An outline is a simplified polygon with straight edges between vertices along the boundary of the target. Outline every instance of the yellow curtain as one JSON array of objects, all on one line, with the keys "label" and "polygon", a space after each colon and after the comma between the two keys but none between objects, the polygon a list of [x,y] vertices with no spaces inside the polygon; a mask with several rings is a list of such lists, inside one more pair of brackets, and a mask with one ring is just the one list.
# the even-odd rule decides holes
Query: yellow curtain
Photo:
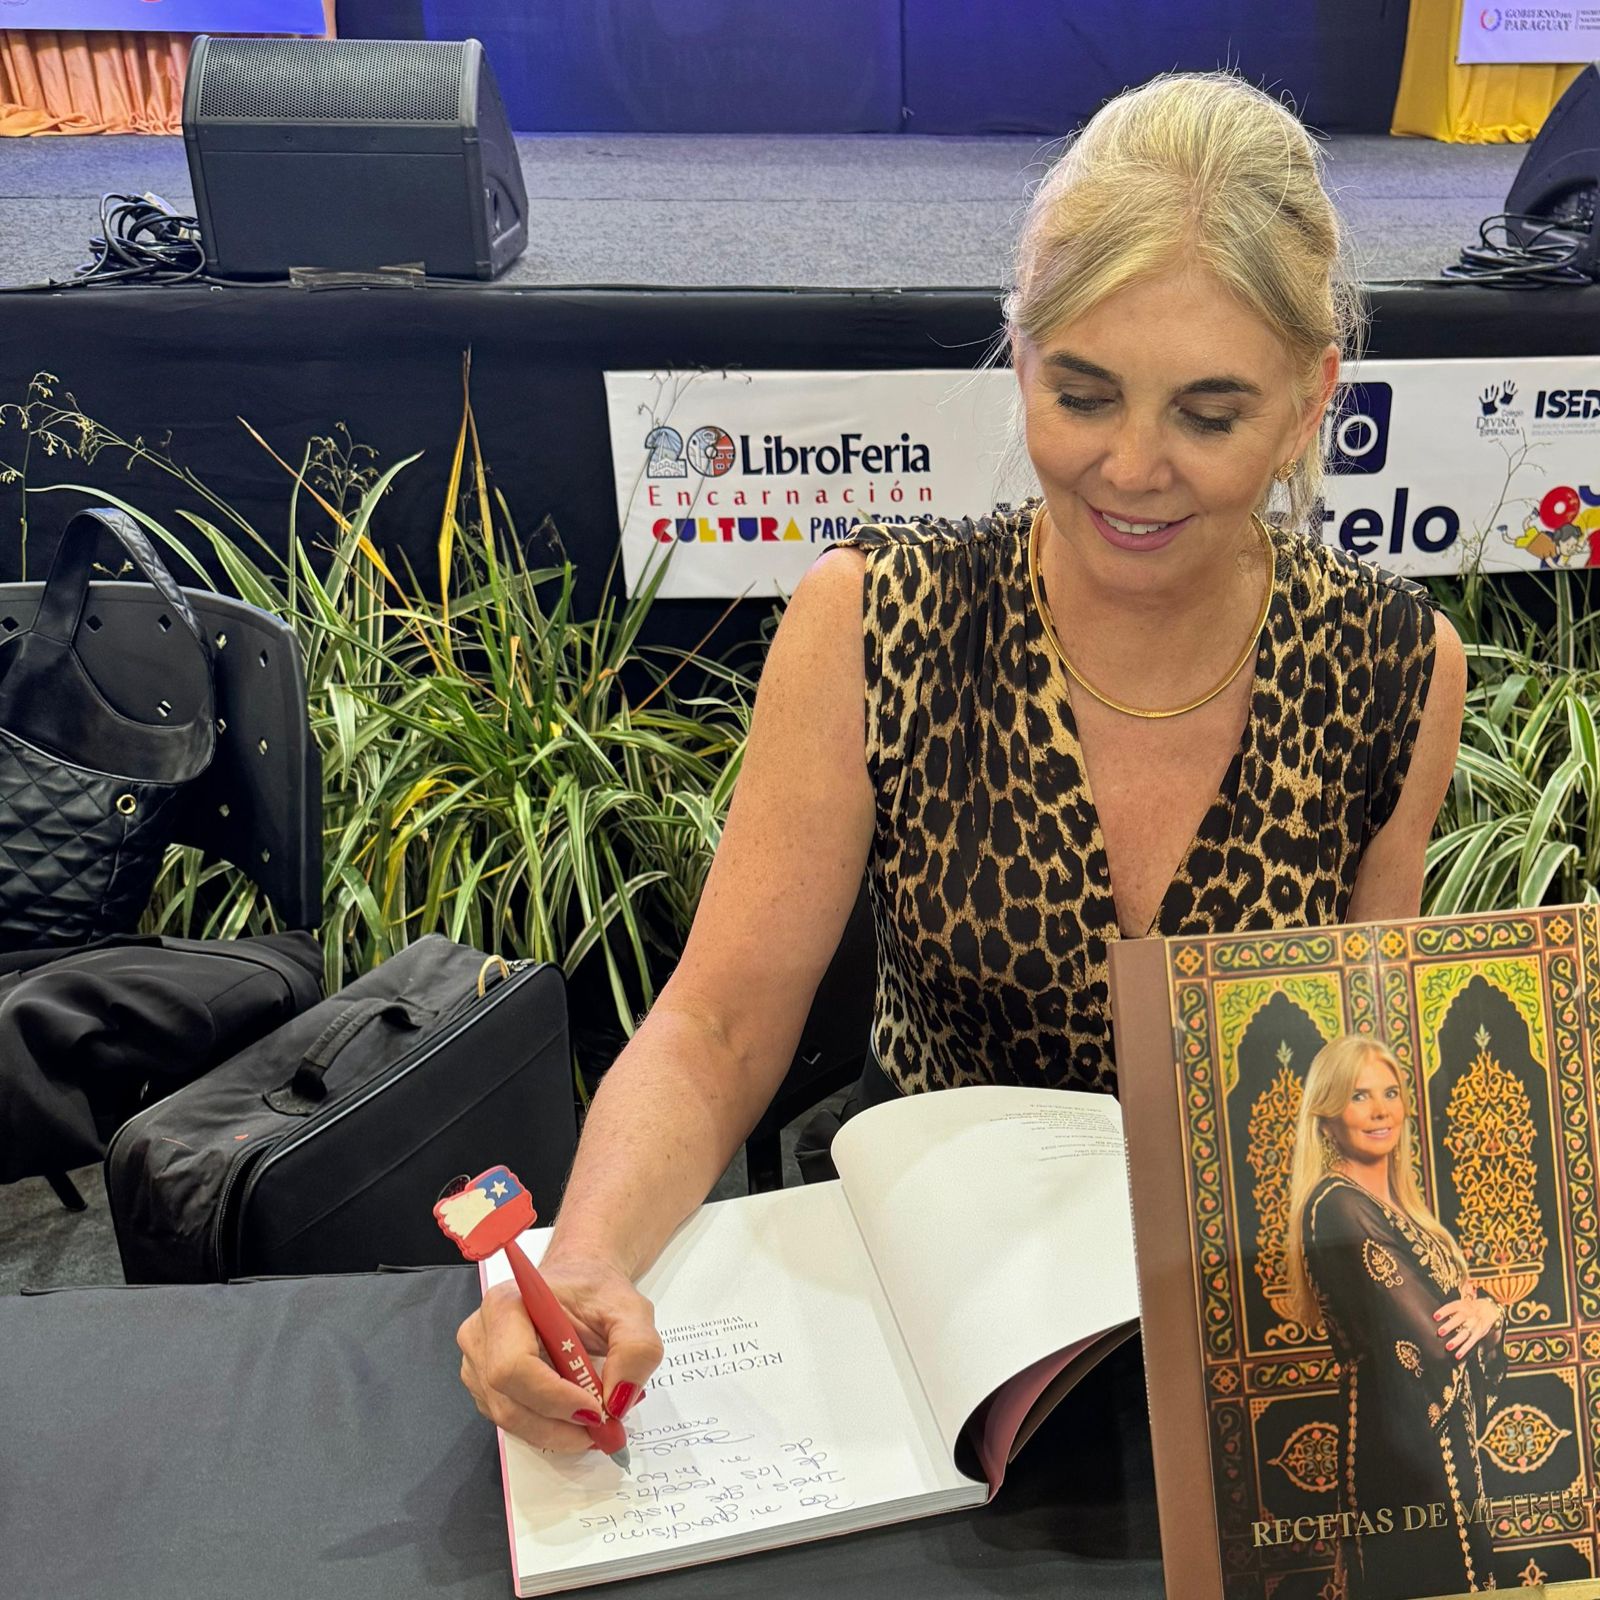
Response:
[{"label": "yellow curtain", "polygon": [[[182,90],[192,35],[179,33],[0,30],[0,135],[115,133],[180,133]],[[334,35],[334,0],[323,0],[327,36]]]},{"label": "yellow curtain", "polygon": [[1424,136],[1447,142],[1476,143],[1521,143],[1533,140],[1557,100],[1587,63],[1572,65],[1456,65],[1455,58],[1459,41],[1464,0],[1410,0],[1408,30],[1401,79],[1391,126],[1392,134]]}]

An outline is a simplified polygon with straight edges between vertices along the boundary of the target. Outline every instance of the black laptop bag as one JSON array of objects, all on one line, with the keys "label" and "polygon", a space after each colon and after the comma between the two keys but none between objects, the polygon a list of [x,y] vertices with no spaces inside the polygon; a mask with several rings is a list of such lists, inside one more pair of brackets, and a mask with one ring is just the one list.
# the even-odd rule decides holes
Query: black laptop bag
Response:
[{"label": "black laptop bag", "polygon": [[576,1110],[563,974],[549,963],[511,963],[430,934],[190,1085],[141,1112],[116,1132],[105,1158],[106,1186],[126,1279],[131,1283],[224,1281],[236,1277],[351,1272],[461,1260],[437,1226],[430,1209],[453,1180],[504,1162],[531,1193],[541,1218],[551,1218],[576,1145]]}]

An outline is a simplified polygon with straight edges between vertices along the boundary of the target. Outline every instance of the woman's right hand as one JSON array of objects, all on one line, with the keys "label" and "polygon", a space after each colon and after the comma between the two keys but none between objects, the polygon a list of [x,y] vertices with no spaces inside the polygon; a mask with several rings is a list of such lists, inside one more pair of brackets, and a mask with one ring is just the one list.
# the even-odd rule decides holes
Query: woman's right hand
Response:
[{"label": "woman's right hand", "polygon": [[1462,1361],[1471,1349],[1499,1327],[1502,1316],[1501,1306],[1489,1295],[1479,1295],[1473,1290],[1440,1306],[1434,1313],[1434,1319],[1441,1337],[1447,1341],[1447,1347],[1456,1361]]},{"label": "woman's right hand", "polygon": [[[576,1453],[593,1448],[584,1423],[601,1421],[588,1391],[559,1376],[546,1359],[515,1284],[507,1281],[488,1290],[480,1307],[458,1328],[457,1341],[462,1353],[461,1376],[482,1416],[541,1450]],[[591,1357],[596,1357],[607,1413],[621,1421],[631,1410],[663,1355],[651,1304],[616,1265],[596,1257],[547,1255],[539,1270],[566,1311]]]}]

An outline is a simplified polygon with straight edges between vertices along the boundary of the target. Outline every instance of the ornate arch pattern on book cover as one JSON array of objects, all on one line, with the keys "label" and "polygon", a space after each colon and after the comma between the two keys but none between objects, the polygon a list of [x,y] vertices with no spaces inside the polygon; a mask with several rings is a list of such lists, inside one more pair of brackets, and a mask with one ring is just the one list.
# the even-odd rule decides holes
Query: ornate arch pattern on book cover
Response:
[{"label": "ornate arch pattern on book cover", "polygon": [[[1347,1032],[1378,1036],[1398,1059],[1415,1113],[1414,1170],[1424,1198],[1460,1246],[1476,1289],[1502,1305],[1505,1373],[1491,1402],[1469,1409],[1477,1464],[1471,1471],[1444,1446],[1452,1494],[1488,1532],[1492,1571],[1470,1569],[1477,1590],[1600,1576],[1595,1527],[1596,1463],[1600,1456],[1600,1217],[1596,1201],[1595,1057],[1600,1054],[1600,906],[1393,925],[1166,941],[1206,1425],[1227,1600],[1340,1600],[1372,1591],[1347,1577],[1335,1527],[1346,1500],[1339,1477],[1356,1406],[1325,1328],[1298,1321],[1287,1256],[1291,1155],[1307,1066],[1323,1043]],[[1392,1339],[1385,1356],[1422,1381],[1422,1354],[1413,1338]],[[1378,1246],[1364,1260],[1376,1283],[1416,1268]],[[1417,1597],[1466,1589],[1459,1573],[1417,1574]]]}]

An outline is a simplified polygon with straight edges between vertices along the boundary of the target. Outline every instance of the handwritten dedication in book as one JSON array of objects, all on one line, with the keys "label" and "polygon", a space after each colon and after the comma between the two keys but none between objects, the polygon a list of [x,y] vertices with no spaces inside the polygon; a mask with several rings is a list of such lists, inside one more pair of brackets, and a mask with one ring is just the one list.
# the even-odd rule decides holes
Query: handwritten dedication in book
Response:
[{"label": "handwritten dedication in book", "polygon": [[[666,1356],[628,1422],[632,1476],[598,1453],[564,1459],[500,1434],[512,1560],[519,1595],[548,1593],[984,1503],[999,1486],[1007,1463],[1045,1413],[1096,1360],[1132,1330],[1137,1299],[1119,1107],[1110,1097],[1006,1087],[976,1087],[917,1096],[868,1110],[846,1124],[832,1146],[840,1181],[708,1204],[681,1228],[639,1286],[653,1300]],[[503,1252],[484,1264],[485,1285],[510,1277]],[[524,1235],[524,1249],[537,1261],[549,1235],[541,1228]]]}]

